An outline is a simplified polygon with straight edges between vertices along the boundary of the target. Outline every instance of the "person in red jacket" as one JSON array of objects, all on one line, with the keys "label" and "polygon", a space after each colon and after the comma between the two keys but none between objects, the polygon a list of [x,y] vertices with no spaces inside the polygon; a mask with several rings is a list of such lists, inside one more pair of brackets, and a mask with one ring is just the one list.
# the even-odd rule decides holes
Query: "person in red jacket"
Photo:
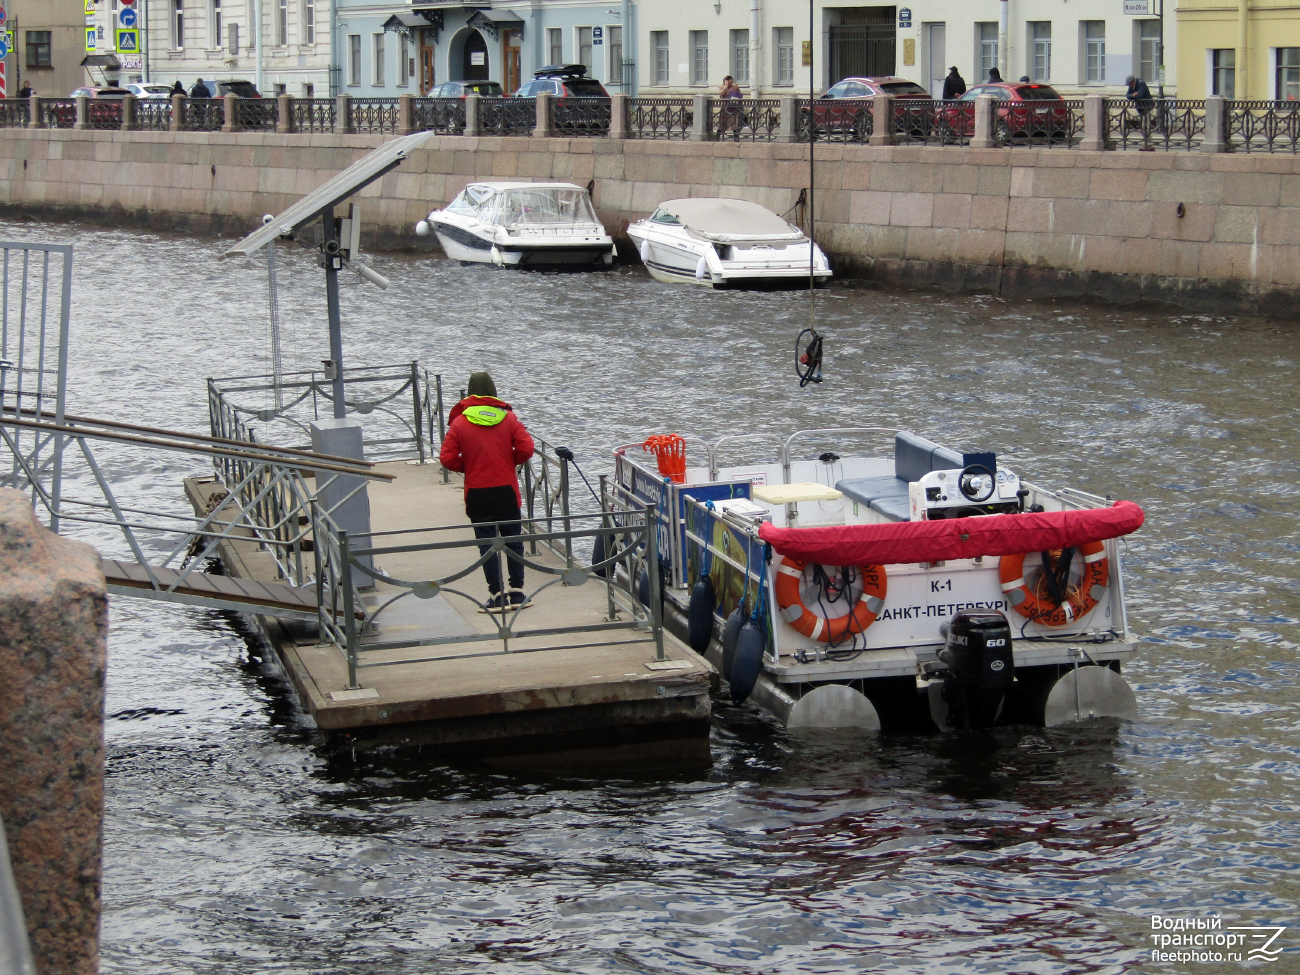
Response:
[{"label": "person in red jacket", "polygon": [[[521,500],[516,469],[534,454],[534,442],[507,402],[497,399],[495,383],[488,372],[476,372],[470,376],[466,397],[451,410],[448,430],[440,451],[440,462],[445,468],[464,474],[466,511],[478,539],[487,539],[496,535],[517,536],[521,534]],[[524,567],[521,561],[507,557],[510,592],[503,592],[499,559],[494,557],[482,564],[490,595],[486,608],[490,610],[525,604]],[[523,546],[522,542],[508,544],[509,550],[522,560]],[[491,544],[479,544],[481,556],[490,552]]]}]

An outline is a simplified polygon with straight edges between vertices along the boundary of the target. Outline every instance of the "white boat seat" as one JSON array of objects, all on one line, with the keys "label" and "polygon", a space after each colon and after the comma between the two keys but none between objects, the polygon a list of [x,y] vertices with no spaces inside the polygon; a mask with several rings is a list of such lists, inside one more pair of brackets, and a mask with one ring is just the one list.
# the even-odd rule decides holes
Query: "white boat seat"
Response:
[{"label": "white boat seat", "polygon": [[798,482],[788,484],[753,486],[751,496],[756,500],[775,505],[814,501],[829,501],[838,500],[843,496],[840,491],[822,484],[811,482]]}]

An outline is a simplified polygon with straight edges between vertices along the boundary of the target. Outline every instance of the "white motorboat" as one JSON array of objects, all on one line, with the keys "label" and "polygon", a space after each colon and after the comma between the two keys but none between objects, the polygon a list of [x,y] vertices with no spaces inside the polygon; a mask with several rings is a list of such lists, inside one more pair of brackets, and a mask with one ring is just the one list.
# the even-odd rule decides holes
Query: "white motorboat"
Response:
[{"label": "white motorboat", "polygon": [[434,232],[449,259],[508,266],[545,267],[610,266],[617,252],[613,241],[597,217],[586,190],[569,183],[471,182],[448,206],[433,211],[415,227],[420,237]]},{"label": "white motorboat", "polygon": [[[683,437],[653,436],[643,447],[659,456],[657,466],[638,443],[614,450],[615,474],[604,496],[612,525],[629,506],[658,511],[662,612],[665,623],[718,666],[737,701],[750,698],[792,727],[862,727],[901,731],[985,728],[1006,722],[1058,726],[1092,718],[1135,718],[1136,695],[1119,673],[1137,651],[1126,621],[1121,538],[1143,523],[1139,506],[1071,489],[1048,489],[1023,481],[991,452],[959,452],[905,431],[895,432],[889,455],[853,455],[841,445],[877,428],[799,431],[780,443],[779,457],[732,467],[718,463],[722,443],[754,438],[741,435],[710,442],[692,467]],[[647,568],[632,564],[642,603],[650,605]],[[816,442],[812,457],[798,460],[791,451],[796,440]],[[620,536],[613,534],[597,553],[618,552]]]},{"label": "white motorboat", "polygon": [[827,257],[800,229],[760,205],[740,200],[713,198],[694,198],[665,201],[649,217],[629,225],[628,236],[637,246],[642,261],[655,279],[667,282],[693,282],[712,287],[786,281],[792,283],[807,282],[810,272],[818,282],[832,277]]}]

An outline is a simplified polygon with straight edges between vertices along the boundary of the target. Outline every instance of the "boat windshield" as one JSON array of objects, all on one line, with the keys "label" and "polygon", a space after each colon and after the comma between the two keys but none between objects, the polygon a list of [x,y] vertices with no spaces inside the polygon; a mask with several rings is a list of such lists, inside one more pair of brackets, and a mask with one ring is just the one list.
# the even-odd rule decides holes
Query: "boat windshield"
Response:
[{"label": "boat windshield", "polygon": [[485,221],[508,227],[562,227],[578,225],[599,225],[598,219],[584,190],[550,187],[542,189],[512,189],[499,192],[491,208],[491,220],[484,216]]}]

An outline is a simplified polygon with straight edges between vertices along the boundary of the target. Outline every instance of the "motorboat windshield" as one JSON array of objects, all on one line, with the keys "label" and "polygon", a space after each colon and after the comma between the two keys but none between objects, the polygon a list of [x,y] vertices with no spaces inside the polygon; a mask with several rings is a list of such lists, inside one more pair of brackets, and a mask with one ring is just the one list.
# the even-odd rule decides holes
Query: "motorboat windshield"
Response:
[{"label": "motorboat windshield", "polygon": [[517,230],[585,230],[604,232],[585,190],[573,185],[550,185],[498,187],[472,183],[446,209],[451,212],[477,217],[482,223]]}]

